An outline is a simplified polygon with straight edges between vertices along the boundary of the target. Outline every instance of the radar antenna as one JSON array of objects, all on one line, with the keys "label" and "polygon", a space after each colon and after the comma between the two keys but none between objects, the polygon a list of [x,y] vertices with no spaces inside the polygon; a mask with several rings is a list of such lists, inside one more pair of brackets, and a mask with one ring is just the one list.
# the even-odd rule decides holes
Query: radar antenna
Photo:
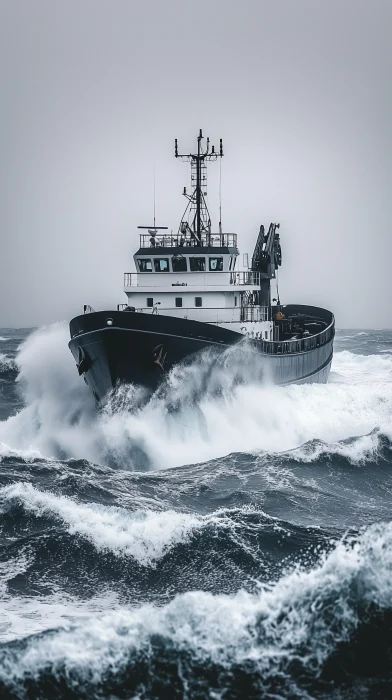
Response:
[{"label": "radar antenna", "polygon": [[[202,142],[204,139],[201,128],[197,140],[197,153],[181,154],[178,151],[178,142],[175,138],[175,157],[191,163],[191,182],[193,190],[189,195],[184,187],[183,195],[189,200],[181,221],[179,229],[181,234],[189,233],[196,244],[201,242],[202,233],[211,233],[211,221],[205,198],[206,194],[207,178],[207,168],[206,163],[209,161],[215,161],[224,156],[222,138],[220,142],[219,152],[215,151],[215,147],[210,145],[210,139],[206,138],[206,145],[203,150]],[[185,218],[190,214],[190,222]]]}]

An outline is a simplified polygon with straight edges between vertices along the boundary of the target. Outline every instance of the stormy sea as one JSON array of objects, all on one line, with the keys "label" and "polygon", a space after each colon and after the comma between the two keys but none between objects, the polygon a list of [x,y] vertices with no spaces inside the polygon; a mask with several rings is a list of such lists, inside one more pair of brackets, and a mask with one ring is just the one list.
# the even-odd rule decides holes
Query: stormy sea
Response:
[{"label": "stormy sea", "polygon": [[98,409],[79,375],[67,346],[68,330],[64,323],[37,330],[0,329],[0,698],[25,698],[230,699],[239,698],[392,698],[392,331],[338,331],[329,384],[276,387],[264,379],[243,346],[215,360],[207,354],[174,371],[153,397],[137,387],[120,387]]}]

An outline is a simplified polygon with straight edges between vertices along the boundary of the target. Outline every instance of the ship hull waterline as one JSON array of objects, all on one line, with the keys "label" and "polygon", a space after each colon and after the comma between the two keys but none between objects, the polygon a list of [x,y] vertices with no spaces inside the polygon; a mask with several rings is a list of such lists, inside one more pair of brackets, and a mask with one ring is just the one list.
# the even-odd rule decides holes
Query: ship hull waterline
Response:
[{"label": "ship hull waterline", "polygon": [[234,331],[211,324],[161,315],[133,313],[109,310],[82,315],[74,318],[70,323],[71,335],[69,346],[81,374],[92,391],[97,401],[101,401],[111,390],[120,384],[140,385],[152,392],[159,386],[173,367],[195,356],[202,351],[208,349],[217,357],[232,346],[246,342],[246,346],[263,358],[265,377],[280,385],[295,383],[325,383],[328,379],[333,353],[333,332],[328,341],[304,351],[274,354],[265,353],[260,350],[261,343]]}]

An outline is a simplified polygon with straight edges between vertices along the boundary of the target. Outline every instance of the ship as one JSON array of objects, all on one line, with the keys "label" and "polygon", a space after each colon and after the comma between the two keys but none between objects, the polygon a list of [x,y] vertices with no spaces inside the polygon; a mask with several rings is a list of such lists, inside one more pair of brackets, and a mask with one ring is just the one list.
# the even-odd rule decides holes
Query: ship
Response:
[{"label": "ship", "polygon": [[139,226],[139,247],[134,255],[135,272],[124,272],[124,290],[127,300],[115,309],[96,311],[88,304],[84,305],[82,314],[71,319],[69,347],[75,360],[78,371],[99,403],[121,384],[140,385],[153,393],[176,365],[188,362],[207,349],[212,349],[217,357],[240,342],[262,357],[266,376],[276,384],[327,382],[332,361],[335,321],[332,311],[310,305],[281,303],[279,292],[272,298],[271,285],[282,263],[282,254],[279,223],[271,223],[268,228],[259,227],[252,257],[244,253],[241,265],[236,233],[224,232],[222,225],[222,210],[220,198],[218,227],[213,228],[206,198],[207,178],[207,164],[224,157],[222,138],[217,149],[199,131],[195,153],[180,153],[177,138],[174,147],[174,157],[190,163],[191,189],[184,187],[183,194],[188,202],[176,232],[165,226],[156,226],[154,197],[154,222],[148,226]]}]

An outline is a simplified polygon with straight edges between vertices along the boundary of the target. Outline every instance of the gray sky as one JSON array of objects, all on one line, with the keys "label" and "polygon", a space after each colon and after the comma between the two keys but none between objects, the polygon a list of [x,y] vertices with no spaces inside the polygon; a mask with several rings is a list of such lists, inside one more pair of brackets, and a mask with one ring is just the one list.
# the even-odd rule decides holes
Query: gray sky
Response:
[{"label": "gray sky", "polygon": [[[137,224],[151,224],[153,203],[153,175],[155,162],[158,223],[176,229],[185,205],[181,187],[189,184],[187,167],[173,158],[173,139],[177,136],[181,148],[189,151],[200,126],[216,145],[220,137],[224,138],[223,181],[223,222],[225,230],[238,233],[240,251],[251,253],[260,223],[280,220],[283,256],[279,282],[282,302],[320,304],[334,311],[340,327],[392,327],[391,223],[392,115],[391,79],[392,45],[391,38],[392,4],[391,0],[199,0],[152,0],[139,3],[129,0],[0,0],[0,244],[0,326],[28,326],[71,318],[88,302],[95,308],[110,308],[126,299],[122,291],[122,272],[133,270],[132,256],[137,246]],[[209,191],[213,220],[217,222],[218,165],[209,166]]]}]

